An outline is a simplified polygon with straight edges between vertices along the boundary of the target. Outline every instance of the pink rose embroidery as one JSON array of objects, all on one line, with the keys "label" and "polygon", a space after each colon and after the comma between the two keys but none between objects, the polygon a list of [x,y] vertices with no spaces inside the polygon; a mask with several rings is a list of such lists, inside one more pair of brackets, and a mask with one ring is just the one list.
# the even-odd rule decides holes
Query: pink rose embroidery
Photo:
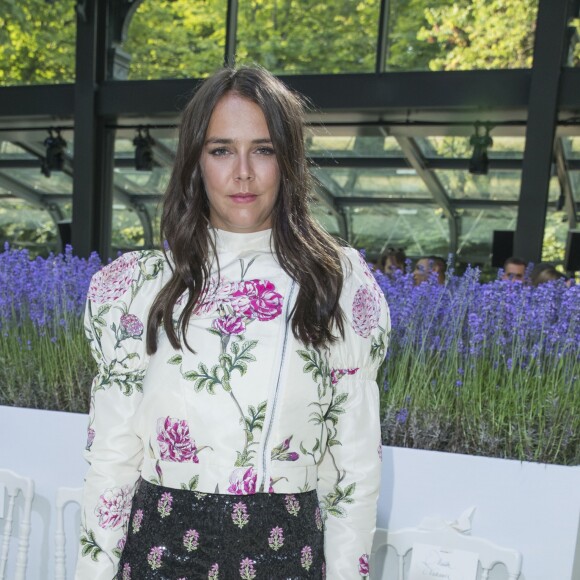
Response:
[{"label": "pink rose embroidery", "polygon": [[264,321],[272,320],[280,315],[282,310],[283,297],[275,291],[275,287],[273,283],[266,281],[254,279],[255,280],[243,281],[237,284],[237,289],[231,294],[230,303],[234,311],[248,318]]},{"label": "pink rose embroidery", "polygon": [[353,327],[355,333],[364,338],[369,337],[373,329],[378,326],[380,314],[380,299],[371,287],[363,285],[357,291],[354,298],[352,307]]},{"label": "pink rose embroidery", "polygon": [[123,333],[126,337],[139,338],[143,334],[144,328],[142,323],[136,315],[126,313],[122,315],[120,319],[120,326]]},{"label": "pink rose embroidery", "polygon": [[225,316],[214,320],[212,324],[213,328],[226,335],[238,335],[243,333],[246,329],[244,321],[244,318],[239,316],[227,315]]},{"label": "pink rose embroidery", "polygon": [[198,463],[197,448],[194,441],[190,438],[189,427],[187,421],[183,419],[176,419],[169,417],[163,418],[159,418],[157,424],[157,439],[159,446],[161,460],[176,462],[191,462]]},{"label": "pink rose embroidery", "polygon": [[133,253],[123,255],[103,268],[93,276],[88,292],[88,297],[93,303],[100,304],[117,300],[125,294],[130,287],[133,280],[133,274],[137,261],[137,256]]},{"label": "pink rose embroidery", "polygon": [[363,554],[359,559],[359,572],[360,576],[365,577],[369,575],[369,563],[368,558],[369,558],[368,554]]},{"label": "pink rose embroidery", "polygon": [[237,495],[248,495],[256,493],[257,474],[251,466],[250,468],[238,468],[233,471],[230,477],[230,486],[227,488],[229,493]]},{"label": "pink rose embroidery", "polygon": [[131,509],[132,496],[129,485],[124,486],[116,488],[108,488],[99,498],[98,503],[95,509],[95,514],[99,519],[99,524],[102,529],[115,529],[125,524],[129,520]]}]

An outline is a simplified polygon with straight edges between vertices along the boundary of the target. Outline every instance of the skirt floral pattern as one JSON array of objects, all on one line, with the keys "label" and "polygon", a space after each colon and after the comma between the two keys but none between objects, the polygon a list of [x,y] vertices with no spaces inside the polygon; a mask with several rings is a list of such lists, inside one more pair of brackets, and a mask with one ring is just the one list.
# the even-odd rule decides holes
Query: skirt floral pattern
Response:
[{"label": "skirt floral pattern", "polygon": [[258,493],[251,495],[233,495],[209,494],[163,487],[141,480],[134,497],[128,532],[115,580],[282,580],[325,579],[323,520],[315,491],[291,495]]}]

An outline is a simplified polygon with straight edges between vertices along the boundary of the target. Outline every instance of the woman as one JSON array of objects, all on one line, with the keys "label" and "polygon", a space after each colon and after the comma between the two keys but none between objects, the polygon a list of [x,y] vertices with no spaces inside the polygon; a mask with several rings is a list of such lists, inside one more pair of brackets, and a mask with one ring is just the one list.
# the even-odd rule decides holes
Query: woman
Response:
[{"label": "woman", "polygon": [[367,576],[378,494],[380,442],[378,390],[374,379],[385,352],[389,322],[387,304],[358,252],[340,247],[311,219],[307,205],[310,184],[303,142],[301,101],[278,80],[260,68],[223,69],[204,82],[183,113],[175,164],[164,201],[161,228],[169,250],[128,253],[104,268],[92,279],[86,313],[87,335],[100,369],[92,388],[87,458],[91,466],[86,479],[82,515],[81,551],[76,579],[320,578],[349,579]]}]

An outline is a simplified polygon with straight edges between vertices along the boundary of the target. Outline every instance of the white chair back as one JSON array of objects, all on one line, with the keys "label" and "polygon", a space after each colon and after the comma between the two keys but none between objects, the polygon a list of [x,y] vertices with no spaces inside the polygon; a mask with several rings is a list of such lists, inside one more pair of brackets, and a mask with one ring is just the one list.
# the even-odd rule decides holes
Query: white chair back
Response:
[{"label": "white chair back", "polygon": [[65,531],[65,522],[64,513],[66,505],[71,502],[81,505],[82,493],[82,488],[73,488],[61,487],[57,489],[56,498],[56,520],[55,543],[55,580],[66,580],[66,567],[65,546],[66,542]]},{"label": "white chair back", "polygon": [[[405,580],[405,557],[413,548],[414,544],[426,544],[438,546],[447,550],[460,550],[477,553],[480,569],[478,576],[481,580],[488,580],[491,569],[497,564],[503,564],[507,569],[509,580],[516,580],[520,577],[522,565],[522,558],[520,553],[515,550],[498,546],[486,539],[461,533],[450,527],[439,529],[427,530],[419,528],[406,528],[395,531],[391,531],[384,529],[377,529],[374,540],[370,563],[370,579],[378,580]],[[388,548],[392,548],[396,554],[397,562],[397,577],[393,578],[387,571],[386,564]]]},{"label": "white chair back", "polygon": [[[34,483],[32,479],[21,476],[9,470],[0,469],[0,490],[8,499],[3,511],[4,525],[2,535],[2,542],[0,554],[0,580],[6,580],[6,571],[13,532],[14,515],[17,496],[22,493],[24,504],[22,512],[19,517],[19,526],[17,540],[18,544],[14,580],[25,580],[26,569],[30,537],[32,504],[34,497]],[[5,497],[1,497],[0,505],[4,504]]]}]

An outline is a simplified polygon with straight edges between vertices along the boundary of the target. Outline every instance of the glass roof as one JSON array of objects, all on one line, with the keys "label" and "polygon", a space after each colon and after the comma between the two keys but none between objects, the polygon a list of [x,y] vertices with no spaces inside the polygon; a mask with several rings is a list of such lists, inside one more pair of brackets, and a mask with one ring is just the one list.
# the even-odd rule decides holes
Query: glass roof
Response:
[{"label": "glass roof", "polygon": [[[470,137],[460,136],[435,136],[431,137],[419,138],[417,141],[425,157],[430,158],[456,158],[467,159],[472,155],[473,148],[470,144]],[[491,159],[522,159],[525,145],[525,137],[513,137],[493,136],[493,129],[492,131],[493,144],[488,150],[488,157]]]}]

